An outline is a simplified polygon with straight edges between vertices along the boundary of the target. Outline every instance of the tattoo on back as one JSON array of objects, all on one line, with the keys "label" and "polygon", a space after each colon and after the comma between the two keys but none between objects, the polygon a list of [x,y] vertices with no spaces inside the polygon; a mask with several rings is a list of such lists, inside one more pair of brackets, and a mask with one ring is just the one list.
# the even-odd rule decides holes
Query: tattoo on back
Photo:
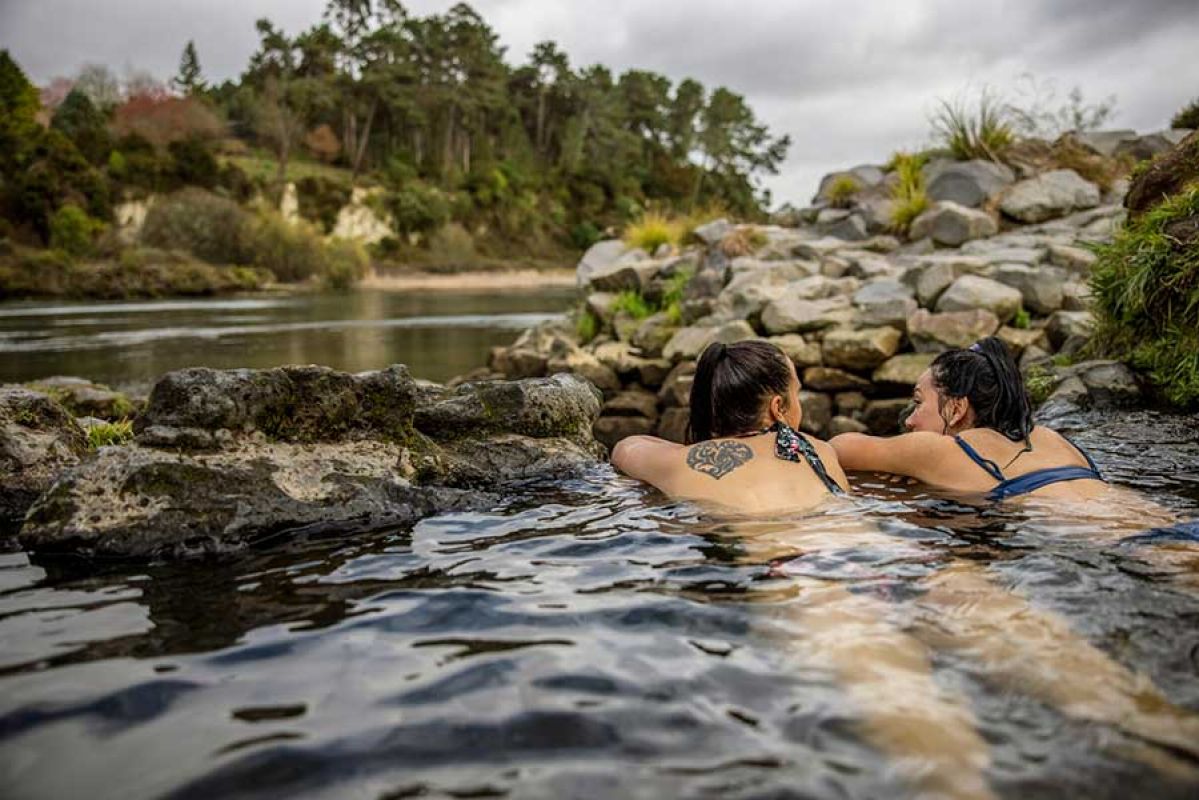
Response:
[{"label": "tattoo on back", "polygon": [[687,464],[692,469],[710,476],[718,480],[753,458],[753,451],[748,445],[738,442],[715,442],[707,441],[691,447],[687,455]]}]

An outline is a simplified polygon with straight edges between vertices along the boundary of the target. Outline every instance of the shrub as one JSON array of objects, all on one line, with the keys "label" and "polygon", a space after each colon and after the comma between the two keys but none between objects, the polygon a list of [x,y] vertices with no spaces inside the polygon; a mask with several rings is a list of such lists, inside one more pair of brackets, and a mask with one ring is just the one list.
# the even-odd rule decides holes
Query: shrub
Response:
[{"label": "shrub", "polygon": [[576,313],[575,320],[575,332],[580,344],[586,344],[595,338],[598,334],[601,325],[600,321],[589,309],[583,308]]},{"label": "shrub", "polygon": [[578,224],[573,227],[570,232],[572,244],[579,250],[585,250],[589,248],[602,238],[601,232],[593,223],[584,221]]},{"label": "shrub", "polygon": [[932,114],[931,121],[935,137],[959,160],[983,159],[1000,162],[1005,152],[1015,141],[1014,132],[1006,106],[1000,97],[985,87],[979,93],[972,105],[961,97],[951,100],[940,99],[938,109]]},{"label": "shrub", "polygon": [[349,203],[351,196],[351,187],[346,183],[322,176],[307,176],[296,182],[297,195],[300,215],[308,221],[320,226],[324,233],[330,233],[335,226],[340,210]]},{"label": "shrub", "polygon": [[132,421],[125,419],[116,422],[97,424],[88,428],[87,433],[88,447],[93,450],[106,446],[117,446],[126,444],[132,441],[134,434]]},{"label": "shrub", "polygon": [[142,242],[151,246],[166,249],[182,250],[211,263],[245,264],[251,261],[250,238],[250,219],[246,212],[233,201],[197,188],[187,188],[159,200],[150,206],[141,234]]},{"label": "shrub", "polygon": [[460,263],[473,261],[477,256],[474,239],[470,233],[459,223],[449,223],[436,230],[429,238],[429,249],[431,254],[443,261]]},{"label": "shrub", "polygon": [[92,252],[95,237],[106,228],[104,224],[90,217],[81,209],[74,205],[69,204],[63,206],[56,211],[50,222],[50,244],[52,248],[58,249],[78,258],[88,255]]},{"label": "shrub", "polygon": [[1022,329],[1029,329],[1031,322],[1030,314],[1025,308],[1021,307],[1017,311],[1010,324],[1013,328]]},{"label": "shrub", "polygon": [[1098,259],[1092,271],[1090,283],[1097,315],[1097,330],[1091,348],[1101,354],[1122,358],[1145,372],[1169,401],[1180,406],[1199,406],[1199,224],[1199,184],[1192,184],[1129,222],[1108,245],[1097,247]]},{"label": "shrub", "polygon": [[636,221],[627,225],[623,239],[629,247],[642,249],[652,254],[663,244],[676,246],[681,242],[683,232],[682,225],[677,221],[657,212],[646,212]]},{"label": "shrub", "polygon": [[1199,96],[1183,107],[1172,119],[1171,127],[1175,129],[1199,129]]},{"label": "shrub", "polygon": [[335,239],[325,245],[326,259],[322,280],[329,289],[344,289],[350,287],[364,276],[370,262],[362,245],[354,240]]},{"label": "shrub", "polygon": [[674,325],[680,325],[682,321],[682,302],[686,286],[694,275],[693,271],[689,269],[679,269],[667,280],[661,301],[661,309],[665,311],[670,322]]},{"label": "shrub", "polygon": [[614,314],[623,312],[636,319],[645,319],[658,311],[657,307],[651,303],[639,292],[635,290],[622,290],[613,301],[612,309]]},{"label": "shrub", "polygon": [[850,206],[854,197],[861,190],[861,184],[853,175],[843,174],[835,178],[830,185],[827,192],[828,203],[835,208],[846,208]]},{"label": "shrub", "polygon": [[173,162],[173,171],[176,181],[183,185],[192,185],[210,189],[216,187],[219,176],[219,168],[217,162],[205,142],[195,137],[189,137],[168,143],[168,151]]},{"label": "shrub", "polygon": [[324,275],[328,264],[326,248],[314,229],[306,223],[290,223],[274,210],[264,210],[258,216],[251,228],[250,239],[255,266],[268,270],[279,280],[285,282],[297,282]]},{"label": "shrub", "polygon": [[891,228],[894,232],[906,236],[913,220],[928,208],[929,201],[926,193],[922,169],[927,160],[927,155],[898,152],[892,156],[890,165],[897,178],[891,189],[891,197],[892,205],[890,223]]},{"label": "shrub", "polygon": [[450,221],[450,211],[448,199],[441,191],[419,182],[414,181],[405,184],[402,188],[382,195],[382,201],[386,211],[390,213],[394,229],[400,234],[425,233],[438,228]]}]

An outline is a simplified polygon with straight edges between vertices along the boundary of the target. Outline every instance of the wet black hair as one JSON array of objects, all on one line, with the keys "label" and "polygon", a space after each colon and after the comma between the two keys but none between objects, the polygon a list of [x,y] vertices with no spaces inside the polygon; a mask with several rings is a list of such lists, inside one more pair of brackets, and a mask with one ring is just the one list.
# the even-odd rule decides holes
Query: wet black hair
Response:
[{"label": "wet black hair", "polygon": [[788,357],[775,345],[759,340],[750,340],[727,345],[718,343],[710,344],[699,358],[690,395],[690,418],[688,426],[688,443],[750,432],[759,426],[763,409],[771,396],[779,395],[787,399],[791,378]]},{"label": "wet black hair", "polygon": [[992,336],[981,340],[967,349],[957,349],[943,352],[934,359],[931,366],[933,383],[943,396],[969,399],[977,426],[994,429],[1015,442],[1026,442],[1033,428],[1032,404],[1016,363],[1001,340]]}]

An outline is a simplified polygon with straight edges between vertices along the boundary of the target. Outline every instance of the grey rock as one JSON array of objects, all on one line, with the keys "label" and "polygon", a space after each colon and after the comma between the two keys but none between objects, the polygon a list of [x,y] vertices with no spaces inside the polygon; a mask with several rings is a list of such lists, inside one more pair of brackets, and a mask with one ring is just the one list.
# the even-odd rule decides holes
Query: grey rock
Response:
[{"label": "grey rock", "polygon": [[887,326],[854,330],[835,329],[829,332],[824,338],[822,344],[824,363],[830,366],[861,370],[872,369],[879,366],[898,351],[903,335],[894,328]]},{"label": "grey rock", "polygon": [[67,411],[76,416],[93,416],[104,420],[113,421],[133,416],[137,409],[136,404],[123,393],[112,390],[110,387],[80,378],[67,376],[56,376],[37,380],[26,384],[31,389],[51,396],[61,404]]},{"label": "grey rock", "polygon": [[88,451],[83,430],[60,404],[44,394],[13,385],[0,386],[0,523],[10,524],[19,522],[35,499],[50,487],[60,472],[78,462]]},{"label": "grey rock", "polygon": [[870,388],[870,382],[865,379],[851,373],[837,368],[817,366],[805,369],[802,378],[802,383],[806,388],[822,392],[864,391]]},{"label": "grey rock", "polygon": [[1129,157],[1136,161],[1148,160],[1173,148],[1175,144],[1172,137],[1160,132],[1140,136],[1133,140],[1122,142],[1116,146],[1115,153],[1116,157],[1124,156]]},{"label": "grey rock", "polygon": [[1083,248],[1071,245],[1051,244],[1048,249],[1049,259],[1052,264],[1080,274],[1085,274],[1089,273],[1097,258],[1093,251]]},{"label": "grey rock", "polygon": [[818,222],[818,230],[824,235],[846,241],[858,242],[868,239],[870,235],[867,224],[860,214],[853,213],[840,219],[824,223]]},{"label": "grey rock", "polygon": [[756,332],[745,320],[736,320],[720,326],[706,327],[686,327],[678,330],[667,343],[663,349],[663,357],[671,361],[690,360],[696,359],[708,345],[714,342],[729,344],[747,339],[757,338]]},{"label": "grey rock", "polygon": [[655,394],[638,388],[633,388],[620,392],[604,403],[601,414],[606,417],[613,416],[631,416],[654,420],[658,419],[658,402]]},{"label": "grey rock", "polygon": [[930,238],[936,243],[956,248],[968,241],[994,236],[998,231],[998,226],[991,214],[948,201],[935,203],[912,222],[910,236],[914,239]]},{"label": "grey rock", "polygon": [[983,309],[955,312],[933,313],[921,308],[908,319],[907,332],[915,350],[919,352],[940,352],[948,349],[968,347],[978,340],[994,334],[1000,328],[1000,321],[992,311]]},{"label": "grey rock", "polygon": [[642,417],[630,416],[606,416],[598,419],[593,428],[595,439],[610,449],[623,439],[636,435],[651,435],[656,428],[656,421]]},{"label": "grey rock", "polygon": [[865,285],[853,295],[852,302],[859,311],[859,318],[862,324],[870,326],[890,325],[902,331],[906,328],[907,318],[918,308],[912,289],[895,280],[879,280]]},{"label": "grey rock", "polygon": [[1069,311],[1085,311],[1091,308],[1092,300],[1092,295],[1089,285],[1076,281],[1068,281],[1062,286],[1063,296],[1062,309]]},{"label": "grey rock", "polygon": [[822,364],[822,352],[819,343],[806,341],[802,335],[791,333],[766,338],[768,341],[778,347],[784,354],[788,356],[799,370],[811,366],[818,366]]},{"label": "grey rock", "polygon": [[661,438],[681,444],[686,442],[690,416],[689,410],[685,408],[668,408],[661,414],[656,430],[656,435]]},{"label": "grey rock", "polygon": [[1037,314],[1047,315],[1061,308],[1063,303],[1063,285],[1065,281],[1065,272],[1059,269],[1050,267],[1035,268],[1020,264],[1005,264],[997,267],[993,274],[996,281],[1016,289],[1020,294],[1025,308]]},{"label": "grey rock", "polygon": [[771,334],[812,331],[841,324],[846,324],[853,320],[856,313],[851,307],[849,298],[841,295],[814,300],[807,300],[789,294],[768,304],[762,312],[762,324],[765,330]]},{"label": "grey rock", "polygon": [[887,384],[905,387],[914,386],[922,373],[928,369],[937,353],[926,352],[924,353],[906,353],[893,356],[876,369],[873,374],[873,381],[877,384]]},{"label": "grey rock", "polygon": [[[582,377],[603,392],[615,392],[621,387],[620,379],[614,370],[600,361],[596,356],[581,349],[573,349],[566,352],[552,356],[547,362],[546,370],[547,374],[571,373]],[[618,342],[617,346],[624,346]]]},{"label": "grey rock", "polygon": [[827,435],[827,429],[832,417],[832,399],[826,394],[808,391],[801,391],[799,395],[802,413],[800,429],[813,435],[822,436]]},{"label": "grey rock", "polygon": [[614,239],[598,242],[590,247],[583,256],[576,268],[576,283],[582,288],[588,287],[596,274],[606,274],[621,265],[628,264],[647,259],[649,255],[638,249],[631,249],[623,241]]},{"label": "grey rock", "polygon": [[956,280],[940,297],[936,304],[936,309],[943,312],[966,311],[981,309],[990,311],[1002,322],[1010,320],[1020,308],[1022,300],[1021,292],[994,280],[974,275],[964,275]]},{"label": "grey rock", "polygon": [[675,365],[664,381],[658,395],[660,403],[666,408],[675,407],[687,407],[689,403],[690,392],[696,367],[695,361],[684,361]]},{"label": "grey rock", "polygon": [[1119,130],[1095,131],[1079,131],[1072,134],[1073,138],[1080,144],[1103,156],[1110,158],[1116,155],[1117,149],[1122,144],[1135,141],[1138,137],[1136,131],[1127,129]]},{"label": "grey rock", "polygon": [[630,338],[631,344],[641,350],[644,355],[652,358],[660,356],[666,344],[671,338],[678,327],[670,316],[665,312],[658,312],[645,319],[635,330]]},{"label": "grey rock", "polygon": [[1069,338],[1075,337],[1088,338],[1093,330],[1094,320],[1090,312],[1084,311],[1063,311],[1056,312],[1050,316],[1046,324],[1046,332],[1051,343],[1055,349],[1061,349]]},{"label": "grey rock", "polygon": [[926,167],[927,196],[934,201],[948,201],[975,209],[1015,181],[1015,174],[1006,166],[983,160],[973,160],[960,162],[950,161],[931,164]]},{"label": "grey rock", "polygon": [[900,432],[900,416],[907,406],[909,402],[907,398],[895,398],[869,401],[862,413],[862,421],[872,434],[883,436],[895,434]]},{"label": "grey rock", "polygon": [[867,425],[851,417],[839,415],[833,417],[828,426],[828,436],[836,436],[845,433],[866,433],[870,431]]},{"label": "grey rock", "polygon": [[720,243],[729,233],[733,231],[733,226],[727,219],[721,218],[699,226],[694,229],[694,235],[708,246],[711,247]]},{"label": "grey rock", "polygon": [[1005,190],[999,206],[1007,216],[1025,223],[1035,223],[1062,216],[1072,211],[1094,207],[1100,203],[1100,192],[1096,185],[1085,180],[1072,170],[1062,169],[1043,173],[1035,177],[1017,183]]}]

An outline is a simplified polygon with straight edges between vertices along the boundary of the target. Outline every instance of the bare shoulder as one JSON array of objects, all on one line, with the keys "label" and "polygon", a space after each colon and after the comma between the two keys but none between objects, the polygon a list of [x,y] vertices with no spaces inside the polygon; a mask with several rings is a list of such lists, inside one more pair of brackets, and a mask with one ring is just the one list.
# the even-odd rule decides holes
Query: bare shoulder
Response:
[{"label": "bare shoulder", "polygon": [[830,443],[801,433],[804,438],[811,443],[829,475],[845,490],[849,492],[849,485],[836,450]]},{"label": "bare shoulder", "polygon": [[830,442],[844,468],[854,470],[869,471],[876,470],[928,480],[935,477],[941,471],[955,446],[952,437],[930,432],[911,432],[889,437],[879,437],[853,433],[836,436]]}]

